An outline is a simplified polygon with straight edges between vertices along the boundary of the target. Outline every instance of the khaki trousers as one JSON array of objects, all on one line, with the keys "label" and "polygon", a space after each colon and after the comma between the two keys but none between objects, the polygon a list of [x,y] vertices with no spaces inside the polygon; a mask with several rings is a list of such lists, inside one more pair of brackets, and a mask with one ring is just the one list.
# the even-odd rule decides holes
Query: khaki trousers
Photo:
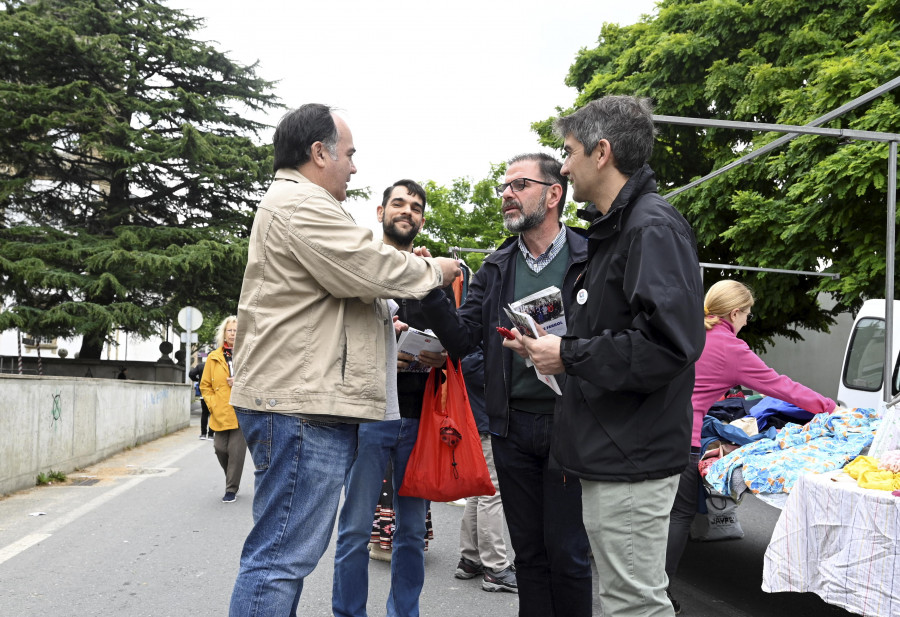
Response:
[{"label": "khaki trousers", "polygon": [[214,450],[219,462],[225,473],[226,492],[238,493],[247,449],[247,444],[240,428],[230,430],[216,431],[214,437]]},{"label": "khaki trousers", "polygon": [[461,556],[475,563],[479,563],[495,572],[502,570],[510,565],[507,555],[507,549],[503,534],[505,519],[489,433],[481,433],[481,444],[492,482],[497,492],[492,496],[468,497],[461,522],[460,541],[460,550]]},{"label": "khaki trousers", "polygon": [[594,556],[599,580],[600,602],[603,614],[618,617],[667,617],[675,614],[666,594],[668,579],[665,569],[669,517],[680,476],[675,475],[667,478],[637,482],[598,482],[581,479],[583,519]]}]

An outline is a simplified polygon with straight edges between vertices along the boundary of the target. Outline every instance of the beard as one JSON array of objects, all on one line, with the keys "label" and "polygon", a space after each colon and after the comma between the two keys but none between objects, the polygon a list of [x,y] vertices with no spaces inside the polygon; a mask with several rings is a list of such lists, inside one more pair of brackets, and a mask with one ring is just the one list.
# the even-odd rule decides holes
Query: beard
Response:
[{"label": "beard", "polygon": [[[389,223],[385,221],[383,223],[383,235],[388,238],[389,238],[396,244],[402,246],[406,246],[411,244],[421,229],[413,226],[407,231],[401,231],[395,224],[396,219]],[[411,221],[406,221],[411,224]]]},{"label": "beard", "polygon": [[546,217],[547,211],[545,200],[546,194],[546,188],[542,193],[541,197],[536,206],[535,210],[529,214],[525,214],[521,202],[516,201],[515,204],[521,216],[518,218],[513,218],[509,215],[504,215],[504,225],[509,232],[516,233],[522,233],[538,226],[543,223]]}]

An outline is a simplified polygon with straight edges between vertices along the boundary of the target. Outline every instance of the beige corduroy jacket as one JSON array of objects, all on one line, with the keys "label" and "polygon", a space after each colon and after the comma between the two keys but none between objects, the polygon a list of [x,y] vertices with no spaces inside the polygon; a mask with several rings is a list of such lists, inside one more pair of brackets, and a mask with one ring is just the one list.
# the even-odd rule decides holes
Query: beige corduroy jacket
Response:
[{"label": "beige corduroy jacket", "polygon": [[421,298],[442,283],[442,273],[435,261],[397,250],[374,239],[371,230],[357,225],[351,216],[327,190],[309,181],[295,169],[281,169],[260,204],[251,231],[248,259],[239,302],[232,406],[262,411],[343,417],[353,421],[381,420],[385,413],[386,336],[395,336],[386,298]]}]

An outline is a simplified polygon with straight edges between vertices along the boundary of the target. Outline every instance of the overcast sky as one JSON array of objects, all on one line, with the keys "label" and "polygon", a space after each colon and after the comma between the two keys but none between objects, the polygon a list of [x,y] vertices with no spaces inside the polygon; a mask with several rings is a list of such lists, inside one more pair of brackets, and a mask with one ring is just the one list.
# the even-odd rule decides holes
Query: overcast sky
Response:
[{"label": "overcast sky", "polygon": [[[358,170],[349,188],[372,187],[372,203],[348,202],[349,208],[360,223],[373,226],[375,203],[384,187],[403,177],[447,183],[460,176],[478,180],[488,175],[490,163],[499,163],[516,154],[540,149],[529,124],[555,114],[555,106],[569,107],[577,94],[563,82],[579,48],[596,46],[602,23],[632,24],[655,10],[655,0],[568,0],[564,2],[461,0],[449,4],[407,0],[382,2],[355,0],[306,1],[165,0],[168,5],[207,20],[197,39],[212,40],[234,60],[246,65],[259,61],[258,76],[277,83],[274,91],[289,108],[316,101],[340,108],[351,129],[358,152],[355,159]],[[282,111],[260,119],[274,126]],[[271,141],[271,130],[263,138]]]}]

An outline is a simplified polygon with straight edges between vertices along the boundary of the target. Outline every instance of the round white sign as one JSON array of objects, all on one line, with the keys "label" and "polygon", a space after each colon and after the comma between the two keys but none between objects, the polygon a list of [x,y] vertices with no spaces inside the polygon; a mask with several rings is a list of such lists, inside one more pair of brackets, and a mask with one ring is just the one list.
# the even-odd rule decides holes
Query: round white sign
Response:
[{"label": "round white sign", "polygon": [[204,321],[201,312],[194,307],[187,306],[179,311],[177,318],[178,323],[184,330],[197,331]]}]

